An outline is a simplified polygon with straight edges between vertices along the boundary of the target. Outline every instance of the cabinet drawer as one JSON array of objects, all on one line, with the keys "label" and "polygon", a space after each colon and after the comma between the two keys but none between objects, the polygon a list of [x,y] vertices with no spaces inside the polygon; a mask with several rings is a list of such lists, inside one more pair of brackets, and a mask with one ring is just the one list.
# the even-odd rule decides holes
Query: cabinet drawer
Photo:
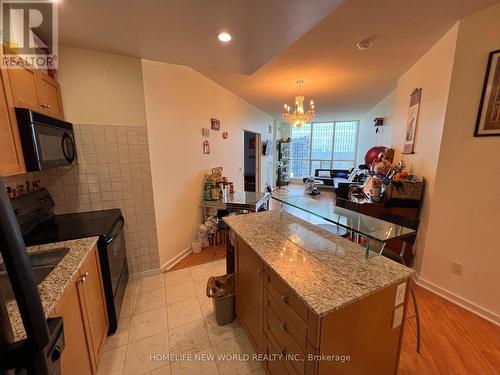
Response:
[{"label": "cabinet drawer", "polygon": [[274,298],[278,305],[282,307],[288,314],[288,316],[294,316],[301,320],[307,327],[307,339],[315,348],[319,348],[319,332],[320,318],[310,310],[302,300],[275,274],[269,270],[268,272],[269,276],[268,294]]},{"label": "cabinet drawer", "polygon": [[282,323],[283,324],[272,310],[269,308],[268,323],[269,330],[268,333],[268,338],[273,337],[276,341],[280,353],[290,356],[289,362],[298,374],[304,374],[305,362],[304,351],[297,344],[289,333],[289,332],[283,329]]},{"label": "cabinet drawer", "polygon": [[[268,372],[273,375],[303,375],[303,372],[299,373],[295,370],[290,361],[283,357],[284,350],[280,346],[275,338],[270,334],[268,341],[268,355],[276,355],[276,359],[267,361],[268,366]],[[282,356],[280,360],[278,356]]]},{"label": "cabinet drawer", "polygon": [[270,291],[279,302],[288,309],[292,309],[304,322],[307,322],[308,310],[307,306],[302,302],[290,288],[273,272],[269,272],[269,287]]},{"label": "cabinet drawer", "polygon": [[280,325],[281,329],[291,336],[298,345],[302,351],[305,351],[307,347],[307,327],[305,323],[299,318],[297,314],[276,301],[275,296],[269,295],[268,298],[268,310],[272,311],[275,315],[280,321]]}]

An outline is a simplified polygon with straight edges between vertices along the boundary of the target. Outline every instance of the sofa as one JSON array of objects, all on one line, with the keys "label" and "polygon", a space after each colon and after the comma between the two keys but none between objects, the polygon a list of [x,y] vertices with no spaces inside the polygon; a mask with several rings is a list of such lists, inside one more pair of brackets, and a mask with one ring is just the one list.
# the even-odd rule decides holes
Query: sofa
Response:
[{"label": "sofa", "polygon": [[[315,169],[314,178],[315,179],[323,182],[324,186],[337,187],[339,182],[347,182],[348,177],[351,172],[349,170],[335,169]],[[303,180],[304,184],[308,178],[304,178]]]}]

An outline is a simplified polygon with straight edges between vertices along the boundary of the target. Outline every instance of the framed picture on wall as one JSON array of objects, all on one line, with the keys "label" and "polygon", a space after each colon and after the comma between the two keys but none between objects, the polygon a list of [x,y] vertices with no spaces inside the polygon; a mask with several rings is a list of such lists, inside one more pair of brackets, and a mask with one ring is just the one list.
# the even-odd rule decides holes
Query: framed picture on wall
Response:
[{"label": "framed picture on wall", "polygon": [[220,120],[219,120],[215,118],[211,118],[211,129],[217,131],[221,130],[220,129]]},{"label": "framed picture on wall", "polygon": [[500,50],[490,52],[480,102],[474,135],[475,137],[486,136],[500,136]]},{"label": "framed picture on wall", "polygon": [[410,96],[410,104],[408,114],[407,124],[405,133],[405,137],[402,154],[410,154],[414,153],[414,147],[416,131],[421,100],[422,94],[422,88],[415,88]]}]

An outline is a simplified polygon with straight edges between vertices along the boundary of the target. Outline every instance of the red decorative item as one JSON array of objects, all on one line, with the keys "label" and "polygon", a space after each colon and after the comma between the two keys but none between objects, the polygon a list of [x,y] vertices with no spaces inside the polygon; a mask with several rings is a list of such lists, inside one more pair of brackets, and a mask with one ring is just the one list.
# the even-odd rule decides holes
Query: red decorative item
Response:
[{"label": "red decorative item", "polygon": [[364,160],[366,165],[372,165],[372,163],[378,159],[380,154],[385,152],[387,148],[383,146],[377,146],[370,148],[365,155]]},{"label": "red decorative item", "polygon": [[227,139],[229,135],[228,132],[223,132],[222,135],[223,139]]}]

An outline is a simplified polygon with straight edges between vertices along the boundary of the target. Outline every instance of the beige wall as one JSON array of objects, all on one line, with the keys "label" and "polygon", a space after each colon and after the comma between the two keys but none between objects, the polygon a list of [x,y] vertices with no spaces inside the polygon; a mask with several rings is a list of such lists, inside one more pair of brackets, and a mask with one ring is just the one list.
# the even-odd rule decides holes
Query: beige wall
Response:
[{"label": "beige wall", "polygon": [[[394,124],[394,117],[395,91],[393,91],[383,99],[371,110],[361,118],[359,127],[357,153],[357,164],[364,163],[364,157],[366,153],[371,147],[380,145],[383,146],[391,146],[392,131]],[[384,117],[384,125],[380,127],[378,133],[375,132],[374,121],[377,117]]]},{"label": "beige wall", "polygon": [[[424,176],[426,183],[422,209],[420,217],[421,221],[417,240],[415,266],[418,272],[422,255],[424,251],[429,218],[429,209],[432,204],[435,179],[448,96],[458,28],[458,23],[448,31],[420,60],[398,79],[397,88],[395,92],[394,122],[391,145],[396,150],[395,161],[405,160],[409,172]],[[422,88],[422,96],[415,140],[415,154],[401,155],[411,93],[415,87]]]},{"label": "beige wall", "polygon": [[76,123],[110,125],[130,125],[145,126],[146,122],[141,64],[141,60],[137,58],[115,55],[88,50],[61,46],[59,52],[59,66],[58,77],[61,87],[65,117],[68,121]]},{"label": "beige wall", "polygon": [[[165,265],[189,247],[199,225],[201,216],[200,203],[202,196],[204,170],[223,165],[225,176],[235,182],[235,189],[243,190],[243,129],[252,130],[262,133],[262,141],[272,138],[272,134],[268,134],[268,126],[273,124],[272,118],[188,67],[144,60],[142,64],[150,152],[159,249],[160,253],[160,264]],[[209,139],[211,155],[202,154],[202,144],[204,140],[201,133],[202,127],[210,127],[210,120],[213,116],[221,121],[221,132],[211,131]],[[263,189],[266,177],[272,174],[265,169],[272,167],[272,157],[266,157],[262,159],[261,178],[261,188]],[[222,139],[222,131],[229,131],[229,140]]]},{"label": "beige wall", "polygon": [[[500,201],[498,197],[500,190],[500,137],[475,138],[473,134],[489,51],[500,49],[500,4],[481,11],[462,20],[459,27],[455,59],[443,135],[428,233],[420,275],[423,280],[482,309],[484,314],[500,323],[500,274],[498,268],[500,263],[498,233],[500,221]],[[463,276],[457,276],[451,272],[453,260],[463,264]],[[424,98],[427,93],[424,86]]]}]

